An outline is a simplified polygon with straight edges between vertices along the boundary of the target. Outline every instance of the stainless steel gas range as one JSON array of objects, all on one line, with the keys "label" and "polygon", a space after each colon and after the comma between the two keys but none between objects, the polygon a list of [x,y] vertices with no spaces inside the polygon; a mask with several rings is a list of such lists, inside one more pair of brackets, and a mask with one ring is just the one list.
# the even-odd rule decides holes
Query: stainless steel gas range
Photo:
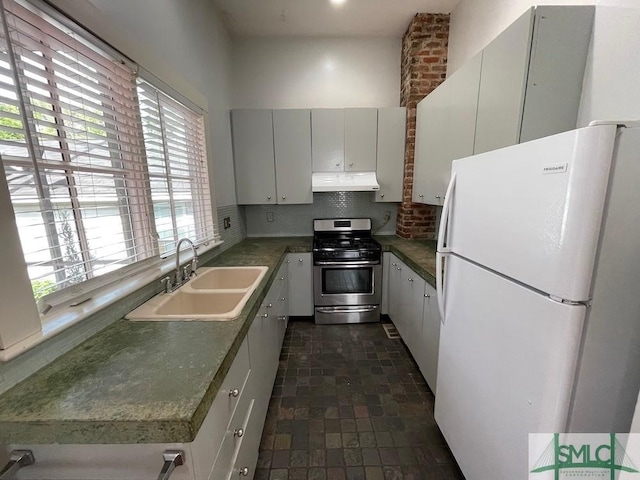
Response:
[{"label": "stainless steel gas range", "polygon": [[314,238],[313,245],[314,281],[315,323],[323,324],[378,322],[380,317],[382,263],[382,247],[371,235],[371,218],[341,218],[339,219],[314,219]]}]

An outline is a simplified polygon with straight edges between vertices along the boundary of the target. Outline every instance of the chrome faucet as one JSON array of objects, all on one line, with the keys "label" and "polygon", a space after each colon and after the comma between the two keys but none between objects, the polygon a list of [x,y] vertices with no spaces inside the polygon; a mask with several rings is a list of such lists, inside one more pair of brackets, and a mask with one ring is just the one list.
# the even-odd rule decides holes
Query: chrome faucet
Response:
[{"label": "chrome faucet", "polygon": [[[195,274],[198,262],[198,257],[195,245],[193,243],[190,239],[186,238],[181,238],[178,242],[176,249],[176,259],[175,286],[178,287],[183,283],[189,280],[191,273]],[[185,267],[183,272],[181,272],[180,267],[180,248],[183,242],[188,243],[193,253],[193,258],[192,258],[190,271],[188,271],[188,267]]]}]

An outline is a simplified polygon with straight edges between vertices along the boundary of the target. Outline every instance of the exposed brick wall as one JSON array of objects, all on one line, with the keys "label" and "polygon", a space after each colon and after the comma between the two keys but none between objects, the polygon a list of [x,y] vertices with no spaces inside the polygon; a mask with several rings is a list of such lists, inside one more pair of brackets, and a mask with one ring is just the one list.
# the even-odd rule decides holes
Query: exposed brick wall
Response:
[{"label": "exposed brick wall", "polygon": [[449,14],[416,14],[405,32],[402,43],[401,78],[401,106],[407,107],[407,121],[404,174],[403,200],[398,210],[396,234],[404,238],[421,238],[434,239],[436,230],[436,208],[432,206],[412,203],[412,190],[415,144],[416,104],[445,80],[449,31]]}]

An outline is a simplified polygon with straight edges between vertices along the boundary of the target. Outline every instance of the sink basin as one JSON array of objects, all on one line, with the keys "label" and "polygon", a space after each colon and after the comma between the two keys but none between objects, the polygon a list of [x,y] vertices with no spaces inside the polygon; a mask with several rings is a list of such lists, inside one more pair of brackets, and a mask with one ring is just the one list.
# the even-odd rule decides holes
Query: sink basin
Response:
[{"label": "sink basin", "polygon": [[198,275],[172,293],[162,293],[152,298],[142,305],[128,314],[125,318],[136,321],[164,321],[189,320],[212,321],[226,321],[235,319],[240,315],[249,298],[268,270],[266,266],[257,267],[208,267],[197,269]]},{"label": "sink basin", "polygon": [[189,281],[185,286],[193,290],[212,289],[245,289],[255,287],[262,279],[269,267],[252,267],[218,267],[202,268],[198,270],[198,275]]},{"label": "sink basin", "polygon": [[155,315],[176,318],[190,317],[191,318],[235,318],[241,313],[248,296],[245,292],[198,292],[194,293],[186,291],[176,291],[172,296],[168,296],[155,310]]}]

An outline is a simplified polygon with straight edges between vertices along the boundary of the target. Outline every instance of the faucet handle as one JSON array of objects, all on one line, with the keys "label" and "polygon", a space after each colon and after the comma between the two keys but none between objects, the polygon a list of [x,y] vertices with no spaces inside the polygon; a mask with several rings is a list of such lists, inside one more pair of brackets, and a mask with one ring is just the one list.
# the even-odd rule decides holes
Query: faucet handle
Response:
[{"label": "faucet handle", "polygon": [[172,293],[172,286],[173,288],[172,282],[170,276],[166,276],[161,280],[161,284],[163,285],[165,293]]},{"label": "faucet handle", "polygon": [[197,255],[193,257],[191,263],[191,274],[193,275],[197,275],[196,268],[197,270],[198,263],[198,259]]}]

